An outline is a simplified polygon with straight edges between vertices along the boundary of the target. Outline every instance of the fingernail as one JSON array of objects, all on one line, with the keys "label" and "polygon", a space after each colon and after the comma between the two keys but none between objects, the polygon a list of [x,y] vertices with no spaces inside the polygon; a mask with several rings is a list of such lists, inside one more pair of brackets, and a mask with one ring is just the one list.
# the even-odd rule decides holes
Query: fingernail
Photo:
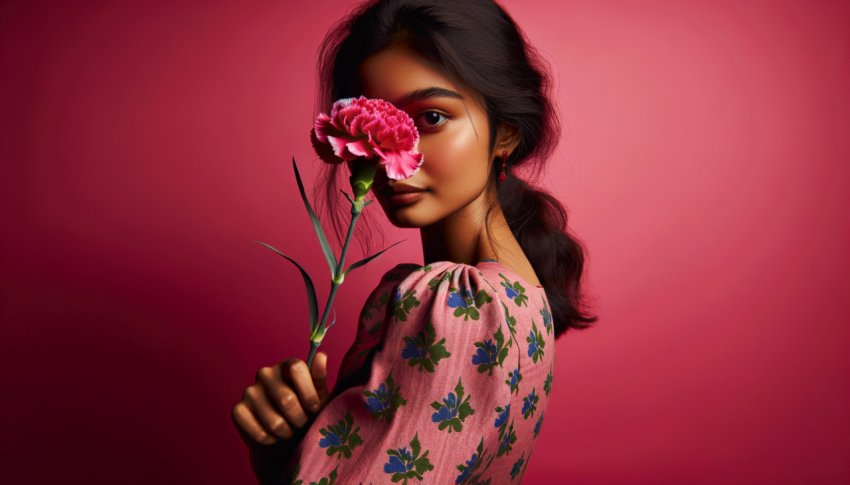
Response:
[{"label": "fingernail", "polygon": [[318,412],[319,410],[319,404],[317,403],[310,405],[310,410],[313,412]]}]

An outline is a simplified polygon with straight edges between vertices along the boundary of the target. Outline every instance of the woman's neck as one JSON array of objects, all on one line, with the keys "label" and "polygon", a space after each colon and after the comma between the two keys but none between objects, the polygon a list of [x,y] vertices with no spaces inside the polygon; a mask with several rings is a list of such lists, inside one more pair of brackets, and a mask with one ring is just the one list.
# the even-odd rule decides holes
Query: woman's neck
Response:
[{"label": "woman's neck", "polygon": [[496,260],[503,264],[533,285],[539,285],[535,272],[509,227],[500,207],[496,205],[490,213],[489,239],[485,223],[486,205],[477,201],[431,225],[420,228],[424,264],[445,261],[474,265],[486,259]]}]

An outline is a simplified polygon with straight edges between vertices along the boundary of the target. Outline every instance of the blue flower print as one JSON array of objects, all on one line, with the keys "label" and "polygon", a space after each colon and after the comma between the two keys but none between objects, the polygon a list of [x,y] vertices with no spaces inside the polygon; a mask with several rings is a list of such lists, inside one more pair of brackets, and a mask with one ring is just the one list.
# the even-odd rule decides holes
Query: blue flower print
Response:
[{"label": "blue flower print", "polygon": [[390,479],[394,484],[403,480],[402,485],[406,485],[409,479],[415,478],[419,481],[423,481],[423,474],[435,468],[427,457],[430,451],[425,450],[420,457],[421,445],[417,432],[414,438],[410,442],[410,451],[407,446],[402,448],[390,449],[385,452],[389,455],[388,462],[384,464],[384,472],[391,475]]},{"label": "blue flower print", "polygon": [[525,289],[518,280],[512,283],[507,277],[500,273],[498,274],[504,281],[499,283],[505,290],[506,296],[514,301],[517,306],[528,306],[527,301],[528,297],[525,293]]},{"label": "blue flower print", "polygon": [[424,370],[431,373],[435,372],[435,367],[441,359],[447,358],[452,355],[445,347],[446,337],[436,342],[436,331],[430,317],[426,321],[425,331],[420,330],[417,334],[410,337],[403,337],[403,340],[407,343],[406,347],[402,350],[401,357],[408,360],[408,366],[413,367],[418,365],[420,372]]},{"label": "blue flower print", "polygon": [[364,403],[365,408],[371,412],[373,418],[380,419],[385,422],[391,422],[399,406],[407,405],[407,401],[401,396],[400,391],[401,386],[395,386],[391,371],[383,383],[381,383],[378,388],[368,391],[364,391],[363,394],[367,399]]},{"label": "blue flower print", "polygon": [[536,394],[536,388],[533,388],[532,392],[528,394],[528,396],[523,398],[524,404],[521,412],[522,412],[524,419],[528,419],[529,416],[533,416],[533,413],[537,408],[536,404],[539,398]]},{"label": "blue flower print", "polygon": [[[510,403],[505,406],[504,410],[500,412],[494,423],[494,427],[500,428],[505,424],[509,414],[510,407]],[[500,408],[497,408],[497,412]]]},{"label": "blue flower print", "polygon": [[413,342],[408,342],[406,347],[402,350],[402,358],[408,359],[413,358],[419,359],[424,357],[424,355],[420,348],[425,346],[425,344],[419,340],[416,336],[412,337]]},{"label": "blue flower print", "polygon": [[485,470],[489,468],[490,464],[495,457],[491,455],[490,460],[486,458],[488,454],[484,447],[484,437],[482,436],[476,449],[473,453],[471,459],[455,467],[462,473],[456,478],[455,485],[480,485],[489,484],[492,479],[481,482],[482,474],[479,469],[484,462],[488,462]]},{"label": "blue flower print", "polygon": [[512,449],[512,444],[516,442],[517,438],[516,434],[514,430],[514,426],[513,421],[510,425],[508,432],[506,432],[500,441],[496,457],[500,457],[504,454],[509,454]]},{"label": "blue flower print", "polygon": [[532,356],[535,352],[539,351],[539,346],[538,342],[537,342],[534,334],[531,330],[529,336],[530,334],[531,343],[529,344],[528,351],[528,357],[532,357]]},{"label": "blue flower print", "polygon": [[496,360],[495,359],[497,354],[497,345],[490,339],[483,342],[486,349],[480,348],[477,349],[477,353],[472,357],[472,364],[478,365],[479,364],[489,364]]},{"label": "blue flower print", "polygon": [[520,471],[525,460],[524,459],[524,451],[523,454],[514,464],[510,473],[511,477],[511,482],[518,475]]},{"label": "blue flower print", "polygon": [[469,307],[467,303],[457,292],[453,291],[449,293],[448,302],[448,306],[452,308],[463,308],[465,309]]},{"label": "blue flower print", "polygon": [[457,411],[456,396],[451,391],[447,398],[443,398],[444,405],[440,407],[440,410],[432,415],[432,422],[436,423],[445,420],[449,420],[457,415]]},{"label": "blue flower print", "polygon": [[381,383],[378,389],[372,390],[379,398],[369,397],[364,405],[369,411],[378,412],[382,411],[390,407],[390,397],[385,383]]},{"label": "blue flower print", "polygon": [[330,432],[330,433],[319,441],[319,446],[322,448],[327,448],[331,446],[335,446],[339,447],[341,444],[340,437],[336,435],[336,430]]},{"label": "blue flower print", "polygon": [[522,381],[523,377],[520,372],[520,368],[516,367],[513,371],[509,372],[510,379],[506,380],[505,383],[509,385],[511,393],[519,391],[518,387],[518,383]]},{"label": "blue flower print", "polygon": [[528,351],[528,356],[531,357],[533,362],[537,364],[538,360],[542,361],[544,354],[543,348],[544,348],[546,344],[543,336],[538,329],[533,319],[532,320],[532,328],[526,340],[529,344]]},{"label": "blue flower print", "polygon": [[455,309],[453,313],[455,317],[463,317],[466,322],[470,317],[474,320],[479,320],[480,315],[479,310],[485,304],[492,302],[492,297],[483,290],[479,290],[474,296],[469,288],[461,290],[450,286],[447,301],[448,306]]},{"label": "blue flower print", "polygon": [[401,460],[398,456],[390,455],[388,463],[384,464],[384,471],[389,474],[394,473],[405,473],[413,468],[414,464],[412,460],[412,455],[405,446],[404,448],[398,448],[398,454],[402,456]]},{"label": "blue flower print", "polygon": [[478,456],[477,453],[473,453],[473,454],[470,460],[466,462],[466,468],[462,472],[456,479],[455,484],[459,484],[466,478],[476,461]]},{"label": "blue flower print", "polygon": [[547,308],[540,309],[540,313],[543,319],[543,323],[548,335],[550,334],[551,328],[551,315]]},{"label": "blue flower print", "polygon": [[461,432],[463,423],[468,415],[474,414],[474,410],[469,403],[471,395],[467,395],[464,400],[464,389],[460,378],[454,392],[449,392],[447,397],[442,399],[442,404],[436,401],[430,404],[437,412],[432,414],[432,422],[439,423],[439,431],[448,428],[449,435],[452,431]]},{"label": "blue flower print", "polygon": [[320,448],[326,449],[327,456],[332,456],[336,453],[339,460],[344,455],[347,460],[351,458],[353,449],[363,444],[363,440],[359,435],[359,426],[352,430],[353,424],[353,417],[349,408],[344,418],[338,421],[338,425],[330,424],[325,428],[318,430],[323,437],[319,441]]},{"label": "blue flower print", "polygon": [[542,411],[540,417],[533,430],[534,436],[536,438],[539,432],[543,419],[545,412],[546,411]]},{"label": "blue flower print", "polygon": [[414,307],[418,307],[420,305],[420,301],[416,297],[416,290],[407,289],[403,294],[400,289],[396,287],[395,296],[392,305],[392,313],[396,322],[403,322],[407,321],[408,315]]}]

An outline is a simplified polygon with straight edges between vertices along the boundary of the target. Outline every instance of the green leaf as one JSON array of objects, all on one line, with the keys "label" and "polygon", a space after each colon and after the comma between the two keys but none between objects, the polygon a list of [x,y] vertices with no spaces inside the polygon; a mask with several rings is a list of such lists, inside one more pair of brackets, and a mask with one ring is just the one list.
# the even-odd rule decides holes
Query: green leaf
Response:
[{"label": "green leaf", "polygon": [[418,438],[418,431],[415,435],[414,439],[410,442],[412,453],[414,460],[417,458],[420,452],[420,442]]},{"label": "green leaf", "polygon": [[306,286],[308,301],[309,315],[311,330],[311,334],[317,330],[319,324],[318,307],[317,299],[315,289],[312,280],[306,271],[294,260],[268,244],[254,240],[256,242],[271,249],[297,266],[301,273]]},{"label": "green leaf", "polygon": [[426,453],[420,458],[414,461],[414,467],[417,472],[422,473],[434,469],[434,466],[430,464],[430,460],[426,457],[428,453],[426,450]]},{"label": "green leaf", "polygon": [[492,302],[492,298],[483,290],[479,290],[474,299],[475,306],[480,308],[483,304]]},{"label": "green leaf", "polygon": [[344,278],[352,270],[364,265],[376,258],[389,249],[398,244],[407,240],[403,240],[397,242],[393,244],[387,248],[373,255],[361,260],[356,262],[349,266],[349,267],[343,274]]},{"label": "green leaf", "polygon": [[474,320],[478,320],[479,318],[479,313],[477,309],[473,307],[469,307],[468,310],[469,317],[473,319]]},{"label": "green leaf", "polygon": [[436,402],[432,402],[431,405],[435,410],[439,411],[442,405],[435,401]]},{"label": "green leaf", "polygon": [[465,420],[466,417],[475,413],[475,410],[471,406],[468,400],[459,406],[458,411],[459,416],[461,420]]},{"label": "green leaf", "polygon": [[300,177],[294,157],[293,158],[293,166],[299,190],[318,238],[327,261],[331,272],[331,278],[335,277],[337,269],[337,265],[335,257],[325,235],[320,222],[310,205],[304,190],[303,184]]}]

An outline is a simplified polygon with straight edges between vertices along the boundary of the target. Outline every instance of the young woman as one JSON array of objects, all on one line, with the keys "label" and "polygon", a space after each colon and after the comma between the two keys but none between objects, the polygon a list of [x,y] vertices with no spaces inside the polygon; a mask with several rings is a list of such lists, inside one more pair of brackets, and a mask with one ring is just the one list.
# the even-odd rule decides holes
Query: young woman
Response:
[{"label": "young woman", "polygon": [[[583,312],[580,285],[583,262],[582,246],[567,233],[565,209],[551,195],[531,187],[520,176],[538,175],[558,141],[559,129],[543,65],[507,12],[491,0],[383,0],[364,3],[329,32],[320,51],[321,109],[327,113],[336,99],[361,96],[387,100],[413,117],[420,134],[419,148],[425,162],[411,178],[395,182],[380,168],[371,191],[395,226],[420,228],[424,264],[397,265],[383,277],[361,311],[356,340],[341,362],[338,380],[331,394],[325,384],[327,355],[319,351],[309,372],[303,360],[292,358],[261,370],[233,409],[233,420],[248,448],[252,467],[260,483],[383,483],[417,481],[431,483],[520,483],[546,412],[552,380],[556,339],[569,328],[583,328],[596,319]],[[330,217],[345,216],[335,205],[345,165],[328,165],[322,182]]]}]

